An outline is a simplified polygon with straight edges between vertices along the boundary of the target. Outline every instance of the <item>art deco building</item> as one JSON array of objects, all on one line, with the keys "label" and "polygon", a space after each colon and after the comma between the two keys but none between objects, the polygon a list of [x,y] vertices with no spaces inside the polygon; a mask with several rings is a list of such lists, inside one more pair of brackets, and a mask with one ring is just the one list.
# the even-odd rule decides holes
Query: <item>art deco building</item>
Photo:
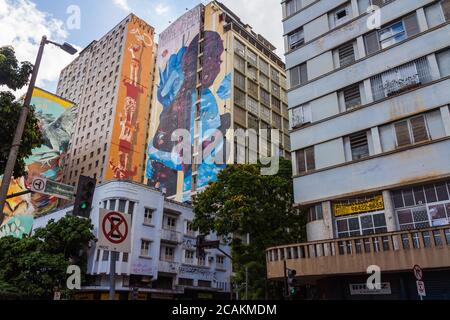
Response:
[{"label": "art deco building", "polygon": [[[427,297],[444,298],[450,295],[449,269],[450,265],[450,94],[450,1],[417,0],[413,1],[389,0],[283,0],[286,64],[290,86],[288,93],[292,129],[291,139],[294,168],[294,189],[296,205],[307,210],[309,221],[307,228],[308,243],[272,248],[267,251],[269,279],[283,278],[283,260],[287,260],[288,267],[296,269],[300,282],[315,289],[316,297],[341,299],[388,298],[418,299],[416,284],[412,269],[417,264],[423,268]],[[382,271],[382,288],[377,291],[367,290],[367,267],[377,265]]]}]

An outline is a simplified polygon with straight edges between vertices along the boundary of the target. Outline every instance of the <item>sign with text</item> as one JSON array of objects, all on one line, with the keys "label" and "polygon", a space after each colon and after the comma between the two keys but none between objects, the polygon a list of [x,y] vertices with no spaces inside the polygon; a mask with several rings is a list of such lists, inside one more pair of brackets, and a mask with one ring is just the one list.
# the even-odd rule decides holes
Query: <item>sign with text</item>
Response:
[{"label": "sign with text", "polygon": [[381,288],[379,289],[374,289],[372,290],[368,288],[366,283],[360,284],[350,284],[350,294],[353,295],[389,295],[392,293],[390,283],[388,282],[383,282],[385,283],[381,283]]},{"label": "sign with text", "polygon": [[334,213],[336,217],[360,213],[375,211],[384,210],[384,203],[382,195],[379,195],[367,200],[350,203],[334,203]]},{"label": "sign with text", "polygon": [[417,291],[419,296],[421,297],[425,297],[426,295],[425,285],[423,281],[419,281],[419,280],[416,282],[417,286]]},{"label": "sign with text", "polygon": [[43,194],[52,196],[63,199],[69,200],[73,200],[74,192],[74,187],[72,186],[60,183],[41,177],[36,176],[33,179],[31,186],[31,191]]},{"label": "sign with text", "polygon": [[100,209],[99,224],[98,247],[104,250],[119,252],[130,252],[131,248],[131,215],[115,211]]}]

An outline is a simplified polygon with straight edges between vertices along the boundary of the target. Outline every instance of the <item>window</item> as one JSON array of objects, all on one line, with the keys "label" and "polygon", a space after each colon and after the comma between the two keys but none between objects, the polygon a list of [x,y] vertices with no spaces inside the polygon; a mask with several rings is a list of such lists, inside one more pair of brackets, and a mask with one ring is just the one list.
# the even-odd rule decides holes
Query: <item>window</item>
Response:
[{"label": "window", "polygon": [[288,34],[288,46],[289,50],[293,50],[299,47],[304,44],[304,33],[303,28],[300,28]]},{"label": "window", "polygon": [[437,53],[436,56],[441,77],[445,77],[450,76],[450,49],[447,49],[447,50]]},{"label": "window", "polygon": [[279,73],[277,69],[273,67],[271,67],[271,77],[273,82],[278,83],[279,83]]},{"label": "window", "polygon": [[344,67],[354,62],[355,60],[354,42],[350,42],[341,46],[337,49],[339,58],[339,63],[340,67]]},{"label": "window", "polygon": [[269,75],[269,64],[265,61],[263,59],[259,59],[259,65],[260,71],[266,75]]},{"label": "window", "polygon": [[373,97],[375,101],[388,97],[410,90],[428,82],[432,81],[432,78],[428,60],[424,57],[398,67],[392,69],[379,75],[370,78],[371,82]]},{"label": "window", "polygon": [[307,106],[301,106],[290,110],[291,126],[293,129],[301,126],[307,123],[311,123],[312,119],[311,113],[311,109],[309,105],[305,105]]},{"label": "window", "polygon": [[336,219],[336,228],[339,238],[351,237],[374,234],[385,233],[387,232],[386,222],[384,213],[371,213],[367,214],[361,214],[357,216],[353,216],[349,217]]},{"label": "window", "polygon": [[186,234],[192,236],[194,236],[196,231],[193,226],[193,222],[189,221],[187,221],[186,224]]},{"label": "window", "polygon": [[237,106],[235,106],[234,111],[234,121],[240,125],[246,127],[246,111],[243,109]]},{"label": "window", "polygon": [[397,147],[400,147],[429,140],[428,132],[424,116],[420,114],[420,116],[415,117],[398,122],[394,124],[394,127],[397,144]]},{"label": "window", "polygon": [[172,247],[163,246],[162,248],[161,246],[161,257],[160,257],[162,261],[173,262],[174,258],[174,248]]},{"label": "window", "polygon": [[235,39],[235,52],[243,57],[245,57],[245,45],[243,44],[239,41]]},{"label": "window", "polygon": [[109,251],[103,251],[102,261],[108,261],[109,259]]},{"label": "window", "polygon": [[345,104],[346,111],[347,110],[348,110],[358,107],[362,104],[359,84],[355,84],[343,89],[342,92]]},{"label": "window", "polygon": [[193,279],[181,278],[179,278],[178,283],[181,286],[191,286],[195,285],[193,283]]},{"label": "window", "polygon": [[330,22],[331,28],[333,28],[346,22],[351,19],[351,8],[350,4],[346,4],[345,6],[339,8],[331,13]]},{"label": "window", "polygon": [[140,255],[144,257],[149,257],[150,255],[150,246],[151,242],[147,240],[141,240],[141,250]]},{"label": "window", "polygon": [[247,50],[247,60],[251,65],[256,66],[257,66],[257,56],[253,51],[249,50]]},{"label": "window", "polygon": [[145,207],[144,216],[144,224],[150,225],[152,224],[153,214],[155,210],[156,209],[146,208]]},{"label": "window", "polygon": [[319,204],[315,206],[310,208],[308,214],[308,222],[310,222],[323,219],[323,213],[322,204]]},{"label": "window", "polygon": [[248,97],[247,102],[247,110],[252,113],[256,115],[260,114],[259,113],[258,106],[258,101],[257,101],[251,97]]},{"label": "window", "polygon": [[223,256],[216,256],[216,262],[217,268],[224,268],[225,261],[225,257]]},{"label": "window", "polygon": [[202,287],[209,288],[212,286],[212,282],[210,281],[202,280],[198,280],[198,287]]},{"label": "window", "polygon": [[360,160],[369,156],[369,150],[367,137],[367,133],[364,131],[365,132],[361,132],[350,135],[350,144],[352,155],[352,160]]},{"label": "window", "polygon": [[426,207],[415,207],[417,208],[407,209],[397,211],[397,217],[400,228],[400,230],[406,230],[426,228],[430,227],[429,219]]},{"label": "window", "polygon": [[256,68],[252,67],[249,67],[247,70],[247,77],[255,81],[257,81],[257,73],[258,73]]},{"label": "window", "polygon": [[192,264],[190,265],[194,264],[194,251],[186,250],[185,253],[185,257],[184,262],[187,264]]},{"label": "window", "polygon": [[259,80],[261,87],[265,89],[265,90],[269,90],[269,78],[262,74],[261,74],[259,78]]},{"label": "window", "polygon": [[427,22],[429,28],[432,28],[437,26],[445,22],[445,18],[443,10],[440,2],[438,2],[424,8]]},{"label": "window", "polygon": [[288,0],[285,5],[286,7],[286,17],[290,16],[301,9],[302,8],[301,1],[303,0]]},{"label": "window", "polygon": [[267,106],[270,106],[270,94],[266,91],[264,89],[260,88],[260,101]]},{"label": "window", "polygon": [[176,221],[177,219],[173,217],[167,216],[165,216],[164,219],[164,228],[170,230],[175,230],[176,228]]},{"label": "window", "polygon": [[244,92],[238,89],[235,89],[234,92],[234,100],[235,104],[239,105],[240,106],[245,107],[245,105],[246,97]]},{"label": "window", "polygon": [[238,72],[235,72],[234,75],[234,82],[235,86],[245,91],[245,76],[244,76]]},{"label": "window", "polygon": [[272,93],[275,97],[280,98],[280,86],[272,82]]},{"label": "window", "polygon": [[415,35],[419,33],[420,30],[416,14],[415,12],[399,21],[392,24],[384,28],[379,31],[375,31],[368,34],[364,37],[365,39],[366,51],[368,55],[389,47],[397,43]]},{"label": "window", "polygon": [[299,150],[296,152],[297,174],[301,174],[312,170],[315,170],[315,156],[314,147],[310,147],[310,148]]},{"label": "window", "polygon": [[297,66],[290,70],[290,81],[291,87],[293,87],[304,84],[308,81],[307,72],[307,67],[306,62],[302,64]]},{"label": "window", "polygon": [[254,82],[249,79],[247,80],[248,88],[248,93],[252,95],[256,98],[258,98],[258,87],[257,83]]},{"label": "window", "polygon": [[197,262],[198,266],[206,266],[206,256],[207,255],[198,257],[198,261]]}]

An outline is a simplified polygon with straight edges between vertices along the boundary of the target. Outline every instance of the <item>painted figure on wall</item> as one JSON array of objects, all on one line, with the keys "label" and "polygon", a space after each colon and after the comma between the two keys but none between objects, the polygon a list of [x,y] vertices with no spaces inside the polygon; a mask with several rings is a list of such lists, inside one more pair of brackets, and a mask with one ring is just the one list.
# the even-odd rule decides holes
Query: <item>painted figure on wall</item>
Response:
[{"label": "painted figure on wall", "polygon": [[[197,65],[199,42],[199,35],[193,38],[188,47],[183,46],[177,53],[171,55],[164,70],[160,70],[160,81],[157,92],[158,100],[162,105],[163,109],[160,115],[160,122],[154,137],[149,144],[147,170],[147,176],[154,187],[166,189],[168,195],[176,194],[177,172],[181,171],[184,173],[183,192],[191,191],[192,171],[191,159],[183,159],[183,154],[179,153],[173,156],[174,146],[179,142],[171,140],[173,132],[177,129],[187,129],[191,134],[191,145],[194,145],[194,122],[196,115],[197,87]],[[230,118],[229,114],[221,116],[215,96],[210,89],[220,72],[221,68],[221,57],[224,51],[223,42],[219,34],[210,30],[204,33],[200,97],[200,121],[199,136],[204,147],[211,142],[207,131],[213,129],[225,131],[230,125]],[[210,177],[212,181],[221,167],[214,164],[207,164],[203,161],[198,167],[199,178],[204,177]],[[226,94],[217,96],[225,100],[230,96]],[[202,187],[200,180],[196,187]]]},{"label": "painted figure on wall", "polygon": [[147,49],[151,48],[153,43],[150,35],[143,33],[137,28],[133,28],[129,32],[133,40],[130,44],[128,49],[129,55],[128,59],[123,59],[128,62],[127,67],[129,71],[123,81],[123,86],[126,92],[122,104],[119,109],[119,119],[118,154],[117,152],[118,161],[112,156],[109,163],[113,178],[123,180],[131,180],[137,173],[137,166],[133,164],[133,146],[135,146],[137,137],[139,130],[139,104],[142,99],[142,95],[144,92],[144,88],[141,84],[142,72],[142,61],[144,53]]}]

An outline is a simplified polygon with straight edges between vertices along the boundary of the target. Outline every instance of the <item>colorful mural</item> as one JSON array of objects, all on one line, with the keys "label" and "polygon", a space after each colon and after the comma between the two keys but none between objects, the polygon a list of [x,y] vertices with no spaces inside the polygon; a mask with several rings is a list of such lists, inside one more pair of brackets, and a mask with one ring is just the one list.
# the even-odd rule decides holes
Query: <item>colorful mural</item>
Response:
[{"label": "colorful mural", "polygon": [[149,120],[149,101],[153,67],[153,32],[153,28],[134,15],[128,25],[128,31],[125,46],[126,50],[124,55],[122,67],[122,79],[118,94],[116,113],[112,136],[112,144],[110,148],[109,165],[104,179],[119,179],[140,182],[143,174],[143,167],[142,163],[145,151],[145,134]]},{"label": "colorful mural", "polygon": [[[41,176],[58,182],[62,182],[63,167],[68,147],[73,130],[77,114],[77,111],[74,103],[63,99],[39,88],[34,88],[31,104],[35,107],[36,115],[39,120],[44,139],[44,144],[40,147],[33,150],[32,156],[25,160],[27,171],[27,176],[12,180],[8,193],[11,194],[25,191],[29,188],[34,176]],[[3,225],[17,225],[17,221],[22,221],[21,225],[22,227],[21,232],[27,234],[31,230],[24,230],[31,227],[30,220],[27,218],[17,220],[12,218],[22,216],[41,216],[56,208],[59,200],[55,197],[33,193],[25,195],[7,200],[5,208],[6,218]],[[12,220],[13,224],[8,220]]]},{"label": "colorful mural", "polygon": [[[184,159],[182,153],[173,154],[178,141],[172,141],[172,133],[178,129],[184,129],[190,132],[191,145],[194,145],[194,136],[198,133],[200,148],[206,148],[212,141],[211,130],[220,130],[224,133],[230,126],[230,113],[221,114],[219,105],[231,97],[231,74],[225,75],[220,79],[219,75],[223,69],[222,60],[224,53],[224,45],[220,34],[215,31],[204,31],[201,44],[199,43],[202,6],[198,6],[180,18],[161,34],[157,59],[159,74],[155,96],[157,100],[155,104],[159,118],[158,124],[152,134],[148,146],[148,158],[146,174],[150,185],[160,189],[165,189],[168,196],[175,195],[181,188],[183,201],[189,200],[192,187],[192,168],[191,159]],[[214,181],[224,165],[213,163],[207,158],[197,165],[198,175],[196,189],[206,186],[209,181]],[[202,49],[201,78],[197,79],[199,49]],[[196,115],[200,117],[198,129],[194,131]],[[215,148],[216,152],[224,148],[223,142]],[[200,109],[197,115],[196,104],[200,100]]]}]

